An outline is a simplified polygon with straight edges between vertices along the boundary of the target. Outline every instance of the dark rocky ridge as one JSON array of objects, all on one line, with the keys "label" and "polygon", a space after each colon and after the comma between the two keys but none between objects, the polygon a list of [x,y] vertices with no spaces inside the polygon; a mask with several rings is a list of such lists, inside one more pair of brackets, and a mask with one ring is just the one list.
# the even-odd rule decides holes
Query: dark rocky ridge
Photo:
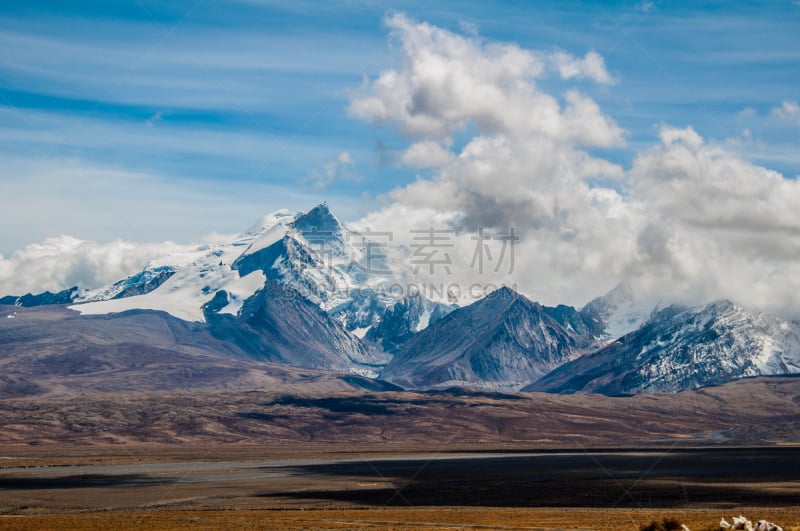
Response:
[{"label": "dark rocky ridge", "polygon": [[56,293],[47,291],[37,294],[33,294],[29,293],[21,296],[10,295],[0,298],[0,305],[8,305],[24,307],[33,307],[47,305],[58,305],[69,304],[79,295],[79,288],[76,286]]},{"label": "dark rocky ridge", "polygon": [[518,388],[539,378],[553,369],[595,348],[596,343],[592,321],[583,317],[573,308],[563,306],[549,308],[533,302],[509,288],[501,288],[469,306],[458,309],[414,336],[402,347],[381,373],[381,377],[407,388],[431,388],[456,385],[491,388]]}]

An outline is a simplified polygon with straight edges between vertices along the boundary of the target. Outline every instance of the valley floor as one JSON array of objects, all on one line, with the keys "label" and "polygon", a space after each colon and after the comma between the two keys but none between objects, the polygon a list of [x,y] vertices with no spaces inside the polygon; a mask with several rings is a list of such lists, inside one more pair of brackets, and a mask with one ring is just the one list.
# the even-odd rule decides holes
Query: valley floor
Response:
[{"label": "valley floor", "polygon": [[800,447],[725,448],[686,448],[542,451],[508,447],[497,449],[435,449],[312,445],[193,447],[159,446],[47,448],[0,447],[0,529],[232,529],[540,529],[638,530],[640,524],[668,516],[677,518],[696,531],[716,528],[720,518],[741,514],[773,520],[789,529],[800,524]]}]

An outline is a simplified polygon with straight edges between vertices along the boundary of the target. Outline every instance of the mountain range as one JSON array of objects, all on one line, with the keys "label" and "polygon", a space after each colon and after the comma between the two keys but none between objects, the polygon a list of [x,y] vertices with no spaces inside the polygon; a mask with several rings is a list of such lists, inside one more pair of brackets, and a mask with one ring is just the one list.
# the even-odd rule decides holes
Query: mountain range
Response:
[{"label": "mountain range", "polygon": [[[0,381],[0,396],[75,392],[76,385],[56,385],[57,378],[115,382],[125,373],[143,390],[171,385],[234,389],[265,382],[278,387],[302,381],[297,370],[310,370],[310,380],[377,389],[439,389],[452,387],[578,393],[628,394],[676,391],[724,383],[742,377],[800,373],[800,323],[746,310],[724,300],[692,308],[639,299],[625,283],[579,309],[564,305],[545,307],[506,286],[466,306],[426,298],[418,292],[395,297],[384,288],[399,277],[370,236],[348,229],[324,203],[303,214],[282,210],[267,216],[230,241],[151,261],[143,270],[107,286],[89,290],[67,286],[62,292],[0,297],[0,361],[6,374]],[[154,378],[147,371],[159,366],[162,377]]]}]

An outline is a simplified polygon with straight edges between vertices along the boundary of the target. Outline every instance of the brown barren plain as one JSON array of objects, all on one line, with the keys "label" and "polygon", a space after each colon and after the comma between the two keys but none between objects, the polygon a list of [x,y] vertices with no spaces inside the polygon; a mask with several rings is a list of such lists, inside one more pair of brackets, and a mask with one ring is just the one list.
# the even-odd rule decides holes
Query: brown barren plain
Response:
[{"label": "brown barren plain", "polygon": [[19,398],[0,401],[0,529],[561,529],[634,530],[654,519],[674,516],[694,530],[716,529],[720,518],[743,514],[754,519],[768,518],[792,530],[800,521],[800,378],[773,378],[741,381],[722,387],[671,395],[611,398],[594,396],[508,395],[454,392],[420,393],[343,393],[321,396],[237,392],[98,395],[70,398]]}]

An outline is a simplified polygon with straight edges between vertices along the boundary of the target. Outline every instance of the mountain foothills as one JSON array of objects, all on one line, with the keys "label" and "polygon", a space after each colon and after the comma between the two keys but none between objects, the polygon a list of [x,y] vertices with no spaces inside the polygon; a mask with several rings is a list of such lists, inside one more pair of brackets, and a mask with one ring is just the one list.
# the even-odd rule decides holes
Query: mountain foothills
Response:
[{"label": "mountain foothills", "polygon": [[746,310],[724,300],[693,308],[640,300],[625,283],[579,309],[568,306],[545,307],[506,287],[461,308],[451,300],[432,300],[411,289],[397,295],[385,287],[402,279],[381,245],[367,235],[347,229],[324,203],[303,214],[278,210],[232,240],[152,261],[144,270],[103,288],[87,290],[72,286],[58,293],[0,297],[0,397],[32,395],[68,395],[80,392],[117,390],[256,389],[282,390],[314,387],[320,390],[366,389],[373,390],[471,388],[491,390],[619,394],[671,392],[719,384],[746,377],[800,373],[800,323]]}]

